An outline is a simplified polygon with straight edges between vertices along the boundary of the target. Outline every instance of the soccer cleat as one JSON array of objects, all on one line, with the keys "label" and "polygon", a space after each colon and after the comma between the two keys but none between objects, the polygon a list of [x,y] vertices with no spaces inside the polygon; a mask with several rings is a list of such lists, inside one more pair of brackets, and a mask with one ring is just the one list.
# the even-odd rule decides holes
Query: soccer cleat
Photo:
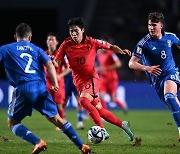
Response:
[{"label": "soccer cleat", "polygon": [[179,135],[178,140],[180,143],[180,137]]},{"label": "soccer cleat", "polygon": [[82,121],[79,121],[77,124],[77,129],[84,129],[84,125]]},{"label": "soccer cleat", "polygon": [[47,149],[47,145],[45,141],[41,140],[40,141],[38,144],[36,144],[32,152],[32,154],[38,154],[42,151],[45,151]]},{"label": "soccer cleat", "polygon": [[123,131],[127,134],[129,140],[132,141],[134,140],[134,135],[130,129],[130,125],[129,122],[125,121],[122,122],[122,127]]},{"label": "soccer cleat", "polygon": [[104,140],[107,140],[110,136],[104,127],[103,129],[102,127],[102,131],[104,135]]},{"label": "soccer cleat", "polygon": [[83,143],[81,150],[82,153],[85,154],[90,154],[91,153],[91,149],[88,145],[84,144]]}]

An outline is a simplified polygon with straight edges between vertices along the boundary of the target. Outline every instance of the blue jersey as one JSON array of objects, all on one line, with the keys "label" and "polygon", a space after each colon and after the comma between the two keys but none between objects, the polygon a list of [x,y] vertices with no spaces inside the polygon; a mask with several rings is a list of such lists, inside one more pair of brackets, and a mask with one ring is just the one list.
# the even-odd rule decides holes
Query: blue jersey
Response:
[{"label": "blue jersey", "polygon": [[45,82],[45,75],[44,71],[43,66],[47,61],[50,61],[50,59],[45,53],[42,49],[31,43],[23,40],[9,44],[0,47],[0,61],[2,60],[4,65],[7,76],[9,79],[11,85],[15,87],[16,87],[22,83],[24,83],[30,81],[37,81],[39,80]]},{"label": "blue jersey", "polygon": [[150,34],[148,34],[141,39],[136,46],[135,50],[133,51],[133,55],[139,57],[144,65],[148,66],[159,65],[160,65],[160,68],[162,71],[161,75],[157,77],[158,76],[154,76],[146,72],[146,73],[150,80],[152,85],[155,85],[156,83],[157,78],[161,78],[162,77],[170,72],[176,72],[178,69],[176,67],[172,53],[172,45],[180,45],[180,41],[178,37],[175,34],[167,32],[163,32],[163,37],[160,39],[155,39],[150,36]]}]

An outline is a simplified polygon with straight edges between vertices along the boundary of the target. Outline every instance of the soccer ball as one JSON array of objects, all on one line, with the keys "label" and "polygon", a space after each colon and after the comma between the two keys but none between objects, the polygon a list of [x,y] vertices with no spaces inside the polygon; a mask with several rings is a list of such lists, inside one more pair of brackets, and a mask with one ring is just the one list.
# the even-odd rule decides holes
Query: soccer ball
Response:
[{"label": "soccer ball", "polygon": [[91,130],[88,130],[88,137],[89,141],[95,144],[101,143],[105,138],[104,133],[101,127],[99,126],[93,126],[89,129]]}]

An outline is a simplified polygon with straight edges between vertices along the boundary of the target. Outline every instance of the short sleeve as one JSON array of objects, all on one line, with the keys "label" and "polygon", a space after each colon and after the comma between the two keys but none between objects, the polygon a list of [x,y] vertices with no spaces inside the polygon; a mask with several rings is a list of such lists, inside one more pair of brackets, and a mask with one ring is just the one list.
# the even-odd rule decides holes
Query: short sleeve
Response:
[{"label": "short sleeve", "polygon": [[55,59],[57,59],[63,61],[64,60],[65,52],[65,42],[63,42],[55,53]]},{"label": "short sleeve", "polygon": [[110,45],[108,42],[98,39],[94,39],[94,44],[95,42],[96,49],[109,49]]},{"label": "short sleeve", "polygon": [[173,43],[176,45],[180,45],[180,40],[174,33],[173,38]]},{"label": "short sleeve", "polygon": [[143,49],[142,46],[141,46],[138,44],[137,44],[134,50],[132,55],[137,57],[141,58],[143,53]]}]

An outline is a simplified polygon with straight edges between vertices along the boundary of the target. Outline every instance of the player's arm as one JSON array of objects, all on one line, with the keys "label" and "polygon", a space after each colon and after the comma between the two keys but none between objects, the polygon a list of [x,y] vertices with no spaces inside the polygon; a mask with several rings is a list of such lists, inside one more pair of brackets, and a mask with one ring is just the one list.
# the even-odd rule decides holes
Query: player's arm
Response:
[{"label": "player's arm", "polygon": [[157,76],[155,75],[160,75],[162,71],[159,67],[159,65],[151,66],[146,66],[140,63],[140,58],[136,57],[137,56],[132,56],[129,62],[129,66],[130,68],[135,70],[146,71],[151,74]]},{"label": "player's arm", "polygon": [[130,56],[131,56],[131,52],[127,49],[122,49],[116,45],[114,45],[110,44],[109,49],[113,51],[114,53],[127,54]]},{"label": "player's arm", "polygon": [[48,73],[50,77],[52,84],[53,85],[51,89],[56,92],[59,88],[58,81],[57,80],[56,71],[54,66],[52,62],[51,61],[47,61],[45,65],[47,67]]},{"label": "player's arm", "polygon": [[57,74],[57,78],[58,80],[63,77],[70,73],[71,71],[72,70],[68,67],[66,68],[59,74]]},{"label": "player's arm", "polygon": [[56,58],[53,58],[52,61],[53,64],[56,68],[59,67],[62,62],[62,61]]},{"label": "player's arm", "polygon": [[113,70],[118,68],[122,66],[121,62],[120,61],[119,59],[118,61],[117,61],[113,64],[107,67],[106,69],[109,70]]}]

